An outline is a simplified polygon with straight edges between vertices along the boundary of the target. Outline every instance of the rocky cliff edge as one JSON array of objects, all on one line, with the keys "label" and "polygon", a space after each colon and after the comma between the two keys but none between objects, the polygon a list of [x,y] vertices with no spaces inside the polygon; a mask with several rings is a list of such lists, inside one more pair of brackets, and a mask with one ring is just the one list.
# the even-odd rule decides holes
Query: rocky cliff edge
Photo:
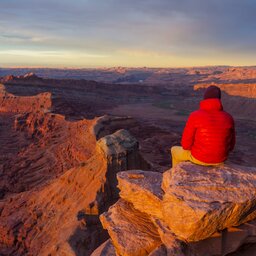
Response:
[{"label": "rocky cliff edge", "polygon": [[118,185],[120,192],[120,199],[104,213],[100,217],[103,227],[108,231],[110,238],[91,255],[114,255],[137,256],[149,255],[160,256],[173,255],[182,256],[199,256],[226,255],[236,251],[244,244],[256,242],[256,169],[237,166],[229,166],[223,165],[216,167],[206,167],[184,162],[162,174],[155,172],[136,170],[117,173]]}]

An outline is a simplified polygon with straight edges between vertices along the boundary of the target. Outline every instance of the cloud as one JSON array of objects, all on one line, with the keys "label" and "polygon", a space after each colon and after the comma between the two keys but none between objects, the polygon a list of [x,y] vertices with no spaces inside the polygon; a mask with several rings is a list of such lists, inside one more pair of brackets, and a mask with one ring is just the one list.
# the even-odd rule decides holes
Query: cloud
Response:
[{"label": "cloud", "polygon": [[38,42],[43,42],[47,40],[46,38],[34,36],[28,36],[20,34],[16,34],[11,33],[7,34],[4,34],[0,35],[0,40],[10,43],[21,43]]},{"label": "cloud", "polygon": [[163,56],[167,55],[184,58],[211,58],[215,54],[230,58],[230,53],[244,58],[248,55],[256,57],[256,31],[255,27],[256,21],[256,2],[252,0],[243,1],[239,0],[210,0],[206,1],[196,0],[131,0],[127,1],[115,0],[79,0],[73,1],[61,0],[1,0],[0,6],[0,49],[18,50],[16,49],[54,51],[59,50],[69,52],[77,51],[99,56],[120,55],[123,49],[127,52],[151,53]]},{"label": "cloud", "polygon": [[49,57],[68,58],[104,58],[108,57],[107,55],[93,54],[83,52],[82,54],[79,52],[58,51],[47,51],[29,50],[0,50],[0,55],[12,55],[16,56],[33,57],[42,57],[46,58]]}]

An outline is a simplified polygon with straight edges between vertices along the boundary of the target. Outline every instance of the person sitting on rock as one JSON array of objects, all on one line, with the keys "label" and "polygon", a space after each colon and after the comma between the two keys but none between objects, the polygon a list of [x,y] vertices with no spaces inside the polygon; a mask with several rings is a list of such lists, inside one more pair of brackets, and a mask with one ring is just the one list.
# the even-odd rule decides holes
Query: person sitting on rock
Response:
[{"label": "person sitting on rock", "polygon": [[221,91],[219,87],[215,86],[209,86],[204,93],[204,99],[200,103],[200,109],[190,114],[182,135],[181,146],[174,146],[171,148],[172,160],[172,166],[174,167],[179,163],[185,161],[190,161],[193,163],[201,165],[218,165],[223,163],[227,159],[229,152],[233,150],[236,142],[234,121],[231,115],[224,111],[221,102]]}]

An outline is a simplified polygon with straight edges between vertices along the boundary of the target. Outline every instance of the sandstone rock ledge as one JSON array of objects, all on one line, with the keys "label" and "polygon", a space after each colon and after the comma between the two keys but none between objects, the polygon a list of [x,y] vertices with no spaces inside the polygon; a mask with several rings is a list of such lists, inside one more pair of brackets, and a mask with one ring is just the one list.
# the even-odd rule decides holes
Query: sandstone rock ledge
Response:
[{"label": "sandstone rock ledge", "polygon": [[[225,255],[238,250],[243,244],[256,243],[256,200],[256,169],[237,166],[204,167],[185,162],[167,171],[163,175],[159,173],[136,170],[117,173],[118,183],[121,199],[115,204],[109,208],[108,212],[103,213],[100,218],[104,228],[108,230],[111,239],[106,242],[108,252],[104,255],[141,256],[146,255],[164,256],[168,255],[179,256],[202,256]],[[103,255],[96,251],[94,255]]]},{"label": "sandstone rock ledge", "polygon": [[[67,256],[84,255],[88,255],[106,239],[106,232],[103,232],[99,220],[99,214],[108,209],[109,205],[116,201],[115,195],[118,195],[117,188],[112,185],[116,183],[116,173],[124,170],[138,168],[143,170],[145,162],[140,154],[138,142],[125,130],[119,130],[112,134],[106,136],[95,142],[95,138],[91,136],[80,122],[81,130],[79,130],[75,127],[82,135],[87,143],[78,148],[82,154],[87,151],[86,144],[90,146],[93,153],[91,157],[71,168],[44,185],[40,185],[27,191],[19,193],[15,193],[9,197],[0,200],[0,255],[40,255],[44,256],[49,255],[63,255]],[[111,249],[113,252],[113,247],[110,243],[104,245],[101,251],[101,255],[111,255]],[[63,121],[64,117],[57,116],[61,119],[60,125],[68,125]],[[71,140],[68,140],[68,148],[72,148]],[[37,118],[33,119],[36,124],[40,123]],[[31,171],[27,176],[34,178]],[[35,129],[39,129],[40,125],[34,125]],[[43,118],[47,119],[48,114],[44,114]],[[90,128],[87,120],[86,125]],[[65,139],[70,137],[65,135]],[[68,158],[63,157],[63,161]],[[68,127],[72,127],[69,123]]]}]

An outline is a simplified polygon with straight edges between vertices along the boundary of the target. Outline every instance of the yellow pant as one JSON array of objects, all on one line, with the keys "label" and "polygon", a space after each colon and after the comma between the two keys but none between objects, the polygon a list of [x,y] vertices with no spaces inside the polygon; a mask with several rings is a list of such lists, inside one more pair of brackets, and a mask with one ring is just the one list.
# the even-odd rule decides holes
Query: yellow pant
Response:
[{"label": "yellow pant", "polygon": [[196,164],[201,165],[207,166],[214,165],[219,165],[223,163],[215,163],[213,164],[209,163],[205,163],[200,161],[193,157],[190,150],[185,150],[180,146],[174,146],[171,148],[172,162],[172,167],[176,166],[179,163],[185,161],[189,161]]}]

